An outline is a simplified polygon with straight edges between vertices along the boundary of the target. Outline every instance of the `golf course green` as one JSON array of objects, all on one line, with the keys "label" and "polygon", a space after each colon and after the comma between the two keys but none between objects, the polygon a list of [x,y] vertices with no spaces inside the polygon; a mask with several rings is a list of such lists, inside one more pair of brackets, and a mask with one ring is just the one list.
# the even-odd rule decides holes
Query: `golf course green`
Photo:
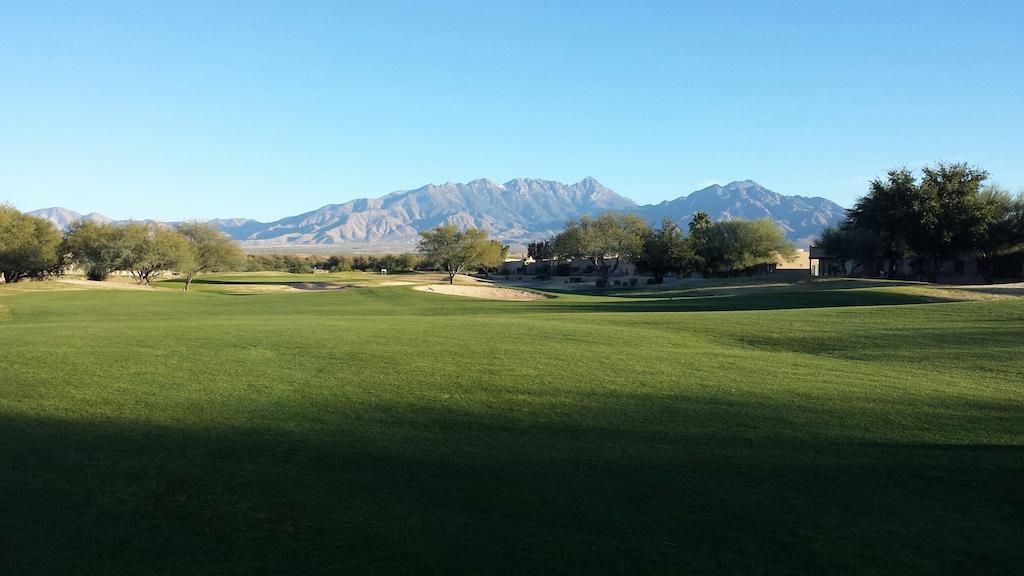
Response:
[{"label": "golf course green", "polygon": [[779,290],[720,289],[594,294],[561,294],[539,301],[495,301],[421,292],[408,285],[386,285],[370,274],[348,273],[314,280],[346,285],[338,290],[295,290],[308,276],[275,275],[203,277],[186,293],[172,281],[150,290],[102,289],[53,282],[0,285],[0,574],[1021,574],[1024,566],[1024,298],[958,301],[957,292],[879,283],[809,283]]}]

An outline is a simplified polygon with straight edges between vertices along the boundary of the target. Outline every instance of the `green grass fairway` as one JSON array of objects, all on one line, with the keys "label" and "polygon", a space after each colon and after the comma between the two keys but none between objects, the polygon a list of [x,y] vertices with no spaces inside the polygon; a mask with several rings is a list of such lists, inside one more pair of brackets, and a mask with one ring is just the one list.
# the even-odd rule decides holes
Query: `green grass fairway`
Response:
[{"label": "green grass fairway", "polygon": [[[893,285],[836,283],[784,290],[617,295],[572,295],[534,302],[498,302],[418,292],[407,286],[382,286],[369,274],[332,277],[210,277],[194,291],[65,289],[53,284],[0,287],[0,575],[168,574],[1024,574],[1024,299],[936,303],[949,295]],[[238,283],[363,282],[347,290],[233,293]]]}]

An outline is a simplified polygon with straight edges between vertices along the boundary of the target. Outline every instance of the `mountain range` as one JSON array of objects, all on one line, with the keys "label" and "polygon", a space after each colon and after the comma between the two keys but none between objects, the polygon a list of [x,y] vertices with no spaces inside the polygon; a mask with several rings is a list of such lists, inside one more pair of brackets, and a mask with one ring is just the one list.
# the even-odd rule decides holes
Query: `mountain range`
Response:
[{"label": "mountain range", "polygon": [[99,213],[92,213],[84,215],[69,209],[58,207],[52,207],[28,212],[29,215],[39,217],[50,221],[62,230],[74,223],[81,220],[92,221],[100,223],[108,223],[113,222],[113,220]]},{"label": "mountain range", "polygon": [[[397,191],[379,198],[364,198],[325,206],[316,210],[270,222],[241,218],[211,220],[222,230],[248,247],[259,249],[305,246],[402,249],[415,245],[419,231],[444,223],[483,228],[504,242],[516,245],[548,237],[559,231],[568,219],[609,210],[636,212],[656,224],[667,216],[685,227],[696,211],[708,212],[714,220],[738,218],[771,218],[785,230],[788,238],[805,247],[824,227],[838,223],[845,216],[843,207],[825,198],[781,195],[750,180],[732,182],[724,186],[713,185],[675,199],[651,205],[639,205],[588,177],[572,185],[541,179],[518,178],[502,184],[484,178],[465,183],[429,184],[413,190]],[[63,228],[80,219],[109,222],[109,218],[97,213],[82,215],[64,208],[47,208],[29,213],[48,219]]]}]

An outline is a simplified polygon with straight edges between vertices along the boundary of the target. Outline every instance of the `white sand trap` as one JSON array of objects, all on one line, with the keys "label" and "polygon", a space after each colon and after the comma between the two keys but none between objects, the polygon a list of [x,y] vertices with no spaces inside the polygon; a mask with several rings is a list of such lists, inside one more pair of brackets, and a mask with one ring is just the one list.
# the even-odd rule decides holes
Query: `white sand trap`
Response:
[{"label": "white sand trap", "polygon": [[446,285],[436,284],[434,285],[420,285],[413,288],[416,290],[444,294],[495,300],[518,301],[530,301],[547,299],[553,297],[529,291],[486,286]]},{"label": "white sand trap", "polygon": [[61,278],[54,281],[57,283],[81,288],[113,290],[155,290],[155,287],[148,285],[143,285],[137,284],[133,279],[131,282],[110,280],[104,281],[97,281],[74,279]]}]

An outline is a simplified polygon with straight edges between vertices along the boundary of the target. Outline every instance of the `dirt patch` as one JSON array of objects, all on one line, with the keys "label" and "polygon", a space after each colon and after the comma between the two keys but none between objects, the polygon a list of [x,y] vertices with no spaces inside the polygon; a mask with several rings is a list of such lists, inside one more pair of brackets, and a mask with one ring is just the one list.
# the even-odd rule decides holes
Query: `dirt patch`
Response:
[{"label": "dirt patch", "polygon": [[342,290],[352,288],[352,285],[344,284],[346,285],[322,282],[304,282],[302,283],[290,284],[291,288],[299,290],[310,290],[314,291],[333,290]]},{"label": "dirt patch", "polygon": [[494,300],[517,301],[532,301],[553,298],[553,296],[522,290],[484,286],[448,285],[421,285],[414,288],[416,290],[442,294]]}]

